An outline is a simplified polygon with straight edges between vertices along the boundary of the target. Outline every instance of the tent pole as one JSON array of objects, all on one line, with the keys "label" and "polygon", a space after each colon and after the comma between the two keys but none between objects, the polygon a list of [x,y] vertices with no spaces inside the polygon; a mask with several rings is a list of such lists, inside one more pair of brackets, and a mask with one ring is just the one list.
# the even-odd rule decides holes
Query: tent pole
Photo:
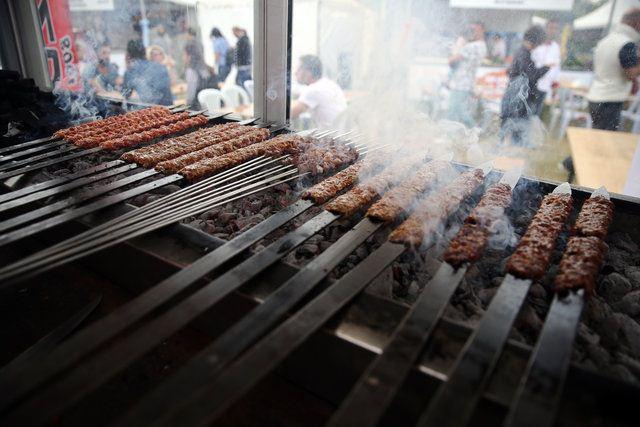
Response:
[{"label": "tent pole", "polygon": [[617,0],[612,0],[612,6],[608,22],[607,29],[607,35],[611,30],[614,12],[616,8],[617,4]]}]

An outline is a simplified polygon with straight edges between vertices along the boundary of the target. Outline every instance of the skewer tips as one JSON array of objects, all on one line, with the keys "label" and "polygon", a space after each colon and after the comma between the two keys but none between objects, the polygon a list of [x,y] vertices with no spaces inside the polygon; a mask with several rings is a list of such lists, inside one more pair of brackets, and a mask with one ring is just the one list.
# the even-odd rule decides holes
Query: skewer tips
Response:
[{"label": "skewer tips", "polygon": [[483,172],[483,173],[485,176],[492,171],[493,167],[493,161],[489,161],[477,166],[477,169],[481,169]]},{"label": "skewer tips", "polygon": [[500,181],[501,184],[505,184],[509,185],[512,190],[516,186],[522,174],[522,166],[517,166],[509,170],[504,173]]},{"label": "skewer tips", "polygon": [[552,194],[571,194],[572,192],[570,184],[566,182],[558,186],[553,190]]},{"label": "skewer tips", "polygon": [[608,200],[610,200],[610,194],[604,186],[601,186],[601,187],[592,192],[592,194],[590,198],[598,197],[602,197]]}]

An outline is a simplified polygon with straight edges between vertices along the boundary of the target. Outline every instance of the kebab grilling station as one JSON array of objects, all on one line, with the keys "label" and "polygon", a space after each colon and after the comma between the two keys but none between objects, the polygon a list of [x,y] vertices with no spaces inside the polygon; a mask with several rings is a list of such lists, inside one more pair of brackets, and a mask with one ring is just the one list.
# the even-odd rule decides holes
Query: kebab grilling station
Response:
[{"label": "kebab grilling station", "polygon": [[[0,297],[4,319],[0,385],[0,425],[316,425],[349,426],[400,425],[445,426],[476,425],[638,425],[634,406],[640,399],[636,376],[640,374],[639,341],[609,308],[631,303],[632,285],[605,305],[614,277],[640,276],[640,204],[633,198],[524,177],[519,170],[496,170],[490,161],[468,166],[423,144],[399,144],[371,137],[361,128],[295,131],[288,126],[286,100],[264,96],[268,82],[283,82],[273,90],[287,91],[288,70],[287,13],[291,1],[282,8],[260,7],[265,20],[254,29],[264,42],[256,47],[255,119],[241,120],[230,114],[109,101],[110,113],[79,124],[71,123],[38,139],[26,133],[21,141],[0,147]],[[266,22],[280,22],[283,38],[265,28]]]}]

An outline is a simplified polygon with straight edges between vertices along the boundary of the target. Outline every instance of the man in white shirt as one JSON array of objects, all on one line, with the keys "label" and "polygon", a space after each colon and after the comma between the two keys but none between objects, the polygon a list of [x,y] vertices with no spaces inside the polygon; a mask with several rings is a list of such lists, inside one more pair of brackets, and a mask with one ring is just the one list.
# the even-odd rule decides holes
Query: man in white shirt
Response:
[{"label": "man in white shirt", "polygon": [[309,112],[317,127],[322,128],[327,128],[331,127],[336,117],[346,109],[347,105],[343,91],[336,83],[326,78],[322,77],[322,64],[319,58],[313,55],[305,55],[300,58],[300,62],[295,74],[299,84],[306,85],[302,90],[298,99],[292,104],[290,114],[291,118],[296,118],[305,112]]},{"label": "man in white shirt", "polygon": [[531,58],[537,68],[551,64],[549,71],[543,77],[538,80],[537,87],[539,92],[536,96],[535,103],[532,105],[533,113],[539,116],[541,114],[546,96],[551,93],[553,86],[558,80],[560,72],[561,54],[560,47],[556,40],[559,33],[560,26],[558,22],[554,20],[549,20],[546,25],[546,41],[532,51]]}]

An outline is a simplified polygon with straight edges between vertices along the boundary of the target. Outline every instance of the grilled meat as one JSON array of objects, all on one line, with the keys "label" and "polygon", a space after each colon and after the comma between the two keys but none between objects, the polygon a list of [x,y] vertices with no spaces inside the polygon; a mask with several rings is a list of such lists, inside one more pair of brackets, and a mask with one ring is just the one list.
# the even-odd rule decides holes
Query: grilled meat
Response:
[{"label": "grilled meat", "polygon": [[612,221],[613,217],[613,203],[604,197],[591,197],[585,201],[577,218],[572,233],[581,236],[594,236],[603,239],[606,237],[608,228]]},{"label": "grilled meat", "polygon": [[555,278],[554,282],[555,292],[561,292],[567,290],[584,288],[588,295],[593,293],[598,274],[603,261],[606,249],[606,245],[599,237],[593,236],[572,236],[569,240],[559,266],[559,272]]}]

